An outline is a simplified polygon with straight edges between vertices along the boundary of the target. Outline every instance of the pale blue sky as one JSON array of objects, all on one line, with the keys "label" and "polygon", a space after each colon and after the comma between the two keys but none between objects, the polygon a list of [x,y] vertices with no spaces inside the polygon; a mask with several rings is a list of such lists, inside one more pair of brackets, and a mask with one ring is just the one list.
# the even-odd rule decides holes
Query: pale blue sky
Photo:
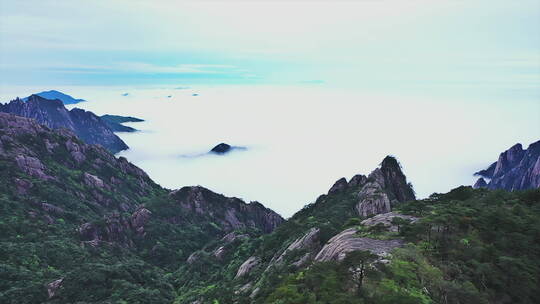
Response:
[{"label": "pale blue sky", "polygon": [[343,2],[327,1],[272,2],[146,1],[14,1],[0,0],[0,81],[1,85],[84,85],[184,83],[319,83],[349,85],[376,90],[435,90],[452,91],[449,87],[472,92],[493,90],[495,94],[515,94],[539,98],[540,68],[540,1],[505,1],[355,1]]}]

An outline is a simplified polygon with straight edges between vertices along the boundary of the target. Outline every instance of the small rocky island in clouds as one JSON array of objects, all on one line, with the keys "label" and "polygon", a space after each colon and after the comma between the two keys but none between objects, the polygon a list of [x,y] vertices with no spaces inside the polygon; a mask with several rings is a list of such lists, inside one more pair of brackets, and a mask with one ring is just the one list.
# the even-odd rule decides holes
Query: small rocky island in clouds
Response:
[{"label": "small rocky island in clouds", "polygon": [[221,155],[232,152],[234,150],[247,150],[247,148],[246,147],[238,146],[232,146],[228,144],[224,143],[220,143],[211,149],[209,152],[210,153]]}]

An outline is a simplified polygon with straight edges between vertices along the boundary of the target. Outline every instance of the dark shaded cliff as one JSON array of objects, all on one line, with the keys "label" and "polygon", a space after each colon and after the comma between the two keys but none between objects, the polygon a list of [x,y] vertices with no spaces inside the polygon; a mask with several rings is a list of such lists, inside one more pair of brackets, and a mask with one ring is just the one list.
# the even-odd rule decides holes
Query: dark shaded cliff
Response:
[{"label": "dark shaded cliff", "polygon": [[[484,187],[491,189],[502,189],[510,191],[540,188],[540,141],[537,142],[530,144],[528,148],[524,150],[521,144],[517,144],[505,151],[501,153],[497,161],[490,165],[487,169],[476,172],[475,175],[481,177],[475,185],[475,188]],[[490,179],[487,183],[483,178]]]},{"label": "dark shaded cliff", "polygon": [[39,123],[53,129],[64,128],[71,130],[81,139],[88,144],[99,144],[113,153],[128,149],[128,146],[116,135],[113,132],[106,123],[93,113],[77,108],[68,111],[60,100],[50,100],[36,95],[32,95],[25,101],[18,99],[12,101],[6,104],[0,104],[0,112],[10,113],[20,116],[34,119]]}]

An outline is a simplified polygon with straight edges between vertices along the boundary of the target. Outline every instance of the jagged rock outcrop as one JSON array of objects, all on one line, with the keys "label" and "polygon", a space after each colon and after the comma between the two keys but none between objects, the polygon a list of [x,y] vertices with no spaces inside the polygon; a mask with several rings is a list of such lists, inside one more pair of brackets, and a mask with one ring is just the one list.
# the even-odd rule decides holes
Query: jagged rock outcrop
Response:
[{"label": "jagged rock outcrop", "polygon": [[372,217],[362,221],[361,224],[367,226],[375,226],[381,224],[386,227],[388,231],[394,232],[398,232],[398,226],[391,222],[396,218],[400,218],[408,221],[411,223],[415,223],[420,219],[417,217],[401,214],[394,212],[387,212],[389,213],[378,214]]},{"label": "jagged rock outcrop", "polygon": [[200,186],[194,186],[190,187],[185,187],[171,192],[170,197],[176,201],[181,207],[202,217],[211,217],[224,231],[229,232],[233,230],[244,228],[255,228],[260,230],[264,233],[270,233],[279,225],[284,221],[280,215],[269,209],[257,202],[251,202],[247,204],[243,201],[237,198],[229,198],[211,191]]},{"label": "jagged rock outcrop", "polygon": [[23,155],[16,155],[15,160],[20,169],[31,176],[37,177],[37,178],[45,180],[53,179],[54,178],[46,174],[45,175],[46,168],[39,159],[31,156]]},{"label": "jagged rock outcrop", "polygon": [[392,207],[391,202],[388,195],[384,190],[380,183],[376,181],[372,181],[366,183],[362,188],[358,195],[359,201],[355,207],[358,215],[365,217],[371,215],[390,212]]},{"label": "jagged rock outcrop", "polygon": [[390,212],[395,204],[416,199],[411,185],[407,181],[405,176],[401,170],[401,166],[394,157],[388,156],[382,162],[380,167],[371,172],[369,176],[360,175],[356,175],[347,183],[346,179],[342,178],[337,181],[328,192],[328,196],[349,190],[357,192],[358,203],[354,207],[358,215],[364,217],[377,214]]},{"label": "jagged rock outcrop", "polygon": [[530,144],[526,150],[523,149],[521,144],[517,144],[500,154],[499,159],[486,169],[476,172],[475,175],[489,179],[488,185],[483,185],[479,179],[475,186],[481,187],[485,187],[489,189],[502,189],[510,191],[540,188],[540,141]]},{"label": "jagged rock outcrop", "polygon": [[61,128],[65,128],[72,131],[87,144],[99,144],[114,153],[128,149],[128,146],[97,116],[91,112],[76,108],[71,110],[67,110],[59,99],[52,100],[41,97],[37,95],[32,95],[25,101],[18,99],[13,100],[6,104],[0,104],[0,112],[10,113],[20,116],[34,119],[39,123],[53,129]]},{"label": "jagged rock outcrop", "polygon": [[274,257],[270,263],[268,267],[278,265],[282,263],[287,255],[296,250],[307,250],[308,252],[297,260],[292,263],[298,267],[306,263],[312,255],[312,252],[317,252],[320,248],[320,228],[312,228],[305,234],[294,241],[279,255]]},{"label": "jagged rock outcrop", "polygon": [[202,253],[201,251],[198,251],[191,253],[188,257],[186,261],[188,264],[192,264],[199,260],[202,255]]},{"label": "jagged rock outcrop", "polygon": [[367,178],[358,195],[359,199],[358,203],[355,208],[360,216],[367,216],[375,214],[391,212],[392,206],[398,203],[413,200],[415,199],[415,195],[411,185],[407,183],[406,178],[401,170],[401,166],[394,157],[388,156],[383,161],[380,168],[375,169]]},{"label": "jagged rock outcrop", "polygon": [[239,268],[235,277],[235,278],[239,278],[247,274],[249,274],[250,271],[258,265],[259,265],[260,259],[257,257],[253,256],[249,258],[239,267]]},{"label": "jagged rock outcrop", "polygon": [[131,219],[131,227],[140,235],[144,235],[144,226],[147,224],[151,217],[152,213],[151,211],[143,207],[141,207],[138,209],[132,214]]},{"label": "jagged rock outcrop", "polygon": [[235,231],[234,231],[227,234],[223,237],[221,238],[220,242],[220,246],[219,246],[212,251],[212,257],[213,255],[216,259],[221,260],[230,249],[226,246],[238,240],[242,240],[240,241],[246,240],[250,238],[249,235],[245,234],[241,234]]},{"label": "jagged rock outcrop", "polygon": [[94,246],[98,245],[102,242],[113,243],[123,245],[130,247],[134,245],[128,233],[131,229],[130,221],[118,214],[112,214],[104,218],[102,223],[85,223],[79,227],[79,233],[83,242]]},{"label": "jagged rock outcrop", "polygon": [[98,177],[88,173],[86,172],[83,174],[84,178],[84,182],[89,186],[96,188],[102,188],[105,186],[102,180]]},{"label": "jagged rock outcrop", "polygon": [[346,189],[348,186],[347,180],[345,178],[341,178],[335,182],[333,186],[329,189],[328,193],[329,195],[332,194],[338,193]]},{"label": "jagged rock outcrop", "polygon": [[58,292],[58,290],[62,285],[64,278],[60,278],[60,279],[53,281],[47,284],[46,285],[48,296],[49,299],[53,298]]},{"label": "jagged rock outcrop", "polygon": [[403,246],[404,242],[398,239],[392,240],[380,240],[356,236],[357,228],[350,228],[343,231],[337,235],[331,238],[316,256],[314,260],[318,262],[333,261],[340,261],[344,259],[349,252],[356,251],[369,251],[382,257],[387,255],[395,248]]},{"label": "jagged rock outcrop", "polygon": [[488,186],[487,182],[483,179],[485,178],[480,177],[475,183],[473,186],[474,189],[487,188]]}]

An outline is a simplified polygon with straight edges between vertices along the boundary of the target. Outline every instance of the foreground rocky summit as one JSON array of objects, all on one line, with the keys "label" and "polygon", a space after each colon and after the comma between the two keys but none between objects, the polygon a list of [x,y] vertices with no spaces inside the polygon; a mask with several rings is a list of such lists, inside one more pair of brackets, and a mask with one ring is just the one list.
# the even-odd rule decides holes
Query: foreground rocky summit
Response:
[{"label": "foreground rocky summit", "polygon": [[[498,160],[486,169],[476,172],[475,175],[480,176],[474,187],[477,188],[500,189],[511,191],[540,188],[540,141],[530,144],[528,148],[524,150],[521,144],[516,144],[506,151],[501,153]],[[490,181],[487,183],[484,177]]]},{"label": "foreground rocky summit", "polygon": [[20,116],[34,119],[39,123],[53,129],[64,128],[72,131],[87,144],[99,144],[113,153],[128,149],[128,146],[116,135],[113,132],[108,125],[92,112],[87,111],[77,108],[70,110],[66,109],[62,101],[57,99],[53,100],[47,99],[37,95],[31,95],[24,101],[20,99],[16,99],[6,104],[0,104],[0,112],[9,113]]}]

